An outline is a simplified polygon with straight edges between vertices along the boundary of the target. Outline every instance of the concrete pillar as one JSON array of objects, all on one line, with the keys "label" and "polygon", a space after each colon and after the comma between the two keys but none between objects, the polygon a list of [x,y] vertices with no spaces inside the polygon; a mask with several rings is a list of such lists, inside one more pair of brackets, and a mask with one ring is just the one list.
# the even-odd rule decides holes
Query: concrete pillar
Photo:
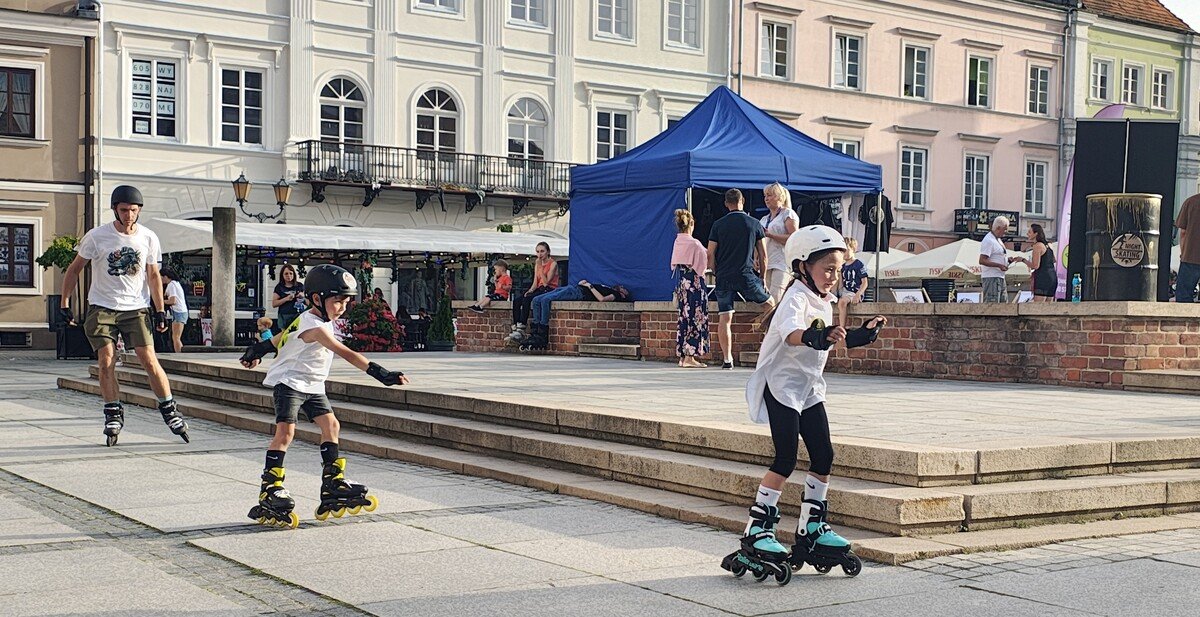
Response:
[{"label": "concrete pillar", "polygon": [[236,220],[234,207],[213,207],[212,292],[213,346],[232,346],[234,342],[235,325],[234,316],[236,280],[236,250]]}]

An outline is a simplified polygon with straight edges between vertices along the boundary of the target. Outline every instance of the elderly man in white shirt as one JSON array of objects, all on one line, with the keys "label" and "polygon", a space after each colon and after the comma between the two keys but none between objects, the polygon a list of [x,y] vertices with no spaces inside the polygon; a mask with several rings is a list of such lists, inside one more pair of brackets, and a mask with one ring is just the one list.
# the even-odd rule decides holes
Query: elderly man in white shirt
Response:
[{"label": "elderly man in white shirt", "polygon": [[1009,220],[1003,216],[998,216],[992,221],[991,230],[984,238],[981,244],[979,262],[981,266],[981,275],[983,291],[983,302],[1008,302],[1008,296],[1005,278],[1009,265],[1007,251],[1001,239],[1006,233],[1010,224]]}]

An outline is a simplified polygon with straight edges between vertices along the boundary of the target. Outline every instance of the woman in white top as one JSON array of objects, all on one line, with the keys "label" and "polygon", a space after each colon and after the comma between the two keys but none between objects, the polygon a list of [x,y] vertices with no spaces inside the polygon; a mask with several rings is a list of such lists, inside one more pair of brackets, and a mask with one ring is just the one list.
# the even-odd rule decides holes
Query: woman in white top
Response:
[{"label": "woman in white top", "polygon": [[761,219],[767,239],[767,270],[765,281],[767,290],[777,305],[790,279],[789,268],[784,257],[784,247],[789,237],[798,229],[799,217],[791,207],[790,194],[780,183],[776,182],[764,188],[764,199],[770,213]]},{"label": "woman in white top", "polygon": [[182,352],[182,334],[189,317],[188,309],[183,289],[179,281],[178,275],[172,268],[163,268],[160,272],[162,278],[165,283],[164,304],[171,317],[170,329],[174,352],[178,353]]}]

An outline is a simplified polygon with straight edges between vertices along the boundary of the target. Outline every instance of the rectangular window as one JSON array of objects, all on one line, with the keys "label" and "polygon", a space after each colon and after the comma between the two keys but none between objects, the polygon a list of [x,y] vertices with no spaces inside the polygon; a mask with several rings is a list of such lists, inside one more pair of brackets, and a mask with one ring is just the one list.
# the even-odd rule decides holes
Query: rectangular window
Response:
[{"label": "rectangular window", "polygon": [[1140,105],[1142,93],[1142,67],[1134,65],[1123,65],[1123,71],[1122,94],[1122,102],[1133,105]]},{"label": "rectangular window", "polygon": [[699,48],[698,36],[699,14],[699,0],[667,0],[667,19],[668,41],[675,44],[693,48]]},{"label": "rectangular window", "polygon": [[1153,81],[1152,104],[1153,108],[1168,110],[1173,108],[1173,74],[1171,71],[1155,70],[1153,76]]},{"label": "rectangular window", "polygon": [[844,154],[857,158],[861,158],[861,141],[844,139],[833,139],[831,147]]},{"label": "rectangular window", "polygon": [[221,91],[221,141],[226,142],[261,145],[263,141],[263,73],[257,71],[233,69],[223,69]]},{"label": "rectangular window", "polygon": [[1050,68],[1032,65],[1029,70],[1029,96],[1027,108],[1029,114],[1044,115],[1049,115]]},{"label": "rectangular window", "polygon": [[418,0],[417,4],[421,7],[456,13],[459,12],[459,0]]},{"label": "rectangular window", "polygon": [[760,74],[771,77],[788,78],[788,61],[790,29],[788,25],[770,22],[763,22],[761,36]]},{"label": "rectangular window", "polygon": [[928,92],[929,48],[913,46],[905,46],[904,63],[904,87],[903,96],[921,99],[928,99]]},{"label": "rectangular window", "polygon": [[967,105],[986,108],[990,107],[990,91],[991,59],[970,55],[968,66],[968,82]]},{"label": "rectangular window", "polygon": [[928,149],[906,147],[901,150],[900,189],[900,207],[926,208],[926,192]]},{"label": "rectangular window", "polygon": [[625,39],[631,39],[631,18],[630,5],[633,0],[597,0],[597,30],[600,34]]},{"label": "rectangular window", "polygon": [[0,136],[35,138],[35,118],[34,114],[35,96],[35,70],[24,69],[0,67]]},{"label": "rectangular window", "polygon": [[0,223],[0,287],[15,287],[30,288],[35,287],[33,278],[34,270],[33,225],[27,225]]},{"label": "rectangular window", "polygon": [[596,160],[600,161],[610,159],[626,152],[629,141],[629,115],[623,112],[607,111],[598,111],[596,117]]},{"label": "rectangular window", "polygon": [[681,118],[673,118],[669,117],[667,121],[667,125],[666,130],[669,130],[675,127],[681,120]]},{"label": "rectangular window", "polygon": [[176,63],[172,61],[162,61],[134,58],[132,62],[132,126],[134,135],[141,135],[163,137],[177,137],[177,82]]},{"label": "rectangular window", "polygon": [[861,37],[839,34],[835,38],[834,75],[834,86],[842,88],[857,90],[861,89],[861,53],[863,42]]},{"label": "rectangular window", "polygon": [[1040,161],[1027,161],[1025,168],[1025,188],[1024,209],[1025,213],[1040,216],[1044,215],[1046,202],[1046,189],[1048,164]]},{"label": "rectangular window", "polygon": [[545,0],[511,0],[510,9],[510,20],[514,22],[518,22],[543,26],[546,24],[545,17]]},{"label": "rectangular window", "polygon": [[980,155],[967,155],[965,159],[964,172],[964,208],[973,209],[987,209],[987,195],[989,167],[989,157]]},{"label": "rectangular window", "polygon": [[1095,100],[1107,101],[1111,100],[1110,82],[1112,73],[1112,62],[1104,60],[1092,60],[1090,97]]}]

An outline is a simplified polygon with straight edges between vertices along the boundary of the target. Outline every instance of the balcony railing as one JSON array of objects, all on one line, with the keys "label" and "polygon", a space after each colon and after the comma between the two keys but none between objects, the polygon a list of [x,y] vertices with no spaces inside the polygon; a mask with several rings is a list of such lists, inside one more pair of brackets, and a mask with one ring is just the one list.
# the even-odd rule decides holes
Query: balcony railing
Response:
[{"label": "balcony railing", "polygon": [[1004,216],[1008,219],[1010,224],[1005,238],[1010,239],[1020,234],[1020,213],[1015,211],[1006,211],[983,209],[956,209],[955,214],[954,232],[974,238],[986,235],[990,230],[992,221],[999,216]]},{"label": "balcony railing", "polygon": [[332,141],[310,140],[299,143],[300,180],[314,183],[438,190],[449,192],[481,192],[491,195],[537,200],[564,202],[569,198],[571,163],[453,152],[438,152],[419,149]]}]

